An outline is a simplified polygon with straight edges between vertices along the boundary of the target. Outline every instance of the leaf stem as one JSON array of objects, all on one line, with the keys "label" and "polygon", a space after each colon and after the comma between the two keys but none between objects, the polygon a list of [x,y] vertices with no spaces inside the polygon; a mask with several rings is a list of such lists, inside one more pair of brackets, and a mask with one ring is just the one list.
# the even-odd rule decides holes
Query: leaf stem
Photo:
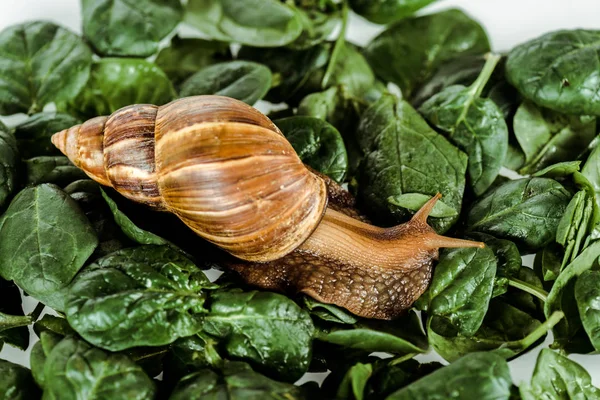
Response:
[{"label": "leaf stem", "polygon": [[333,74],[334,69],[336,64],[337,58],[345,42],[345,37],[347,28],[348,16],[348,8],[347,1],[343,1],[342,8],[342,24],[341,29],[331,54],[327,68],[323,77],[322,84],[322,88],[326,89]]},{"label": "leaf stem", "polygon": [[544,302],[548,301],[547,300],[548,293],[544,290],[534,286],[526,282],[513,278],[509,278],[508,282],[510,286],[514,287],[532,295],[538,298]]},{"label": "leaf stem", "polygon": [[522,344],[522,348],[526,349],[529,347],[545,334],[551,329],[564,317],[564,313],[560,311],[556,311],[545,321],[538,327],[524,338],[518,341],[518,342]]},{"label": "leaf stem", "polygon": [[400,364],[415,357],[419,353],[408,353],[404,355],[399,357],[394,358],[391,362],[390,360],[389,366]]},{"label": "leaf stem", "polygon": [[469,91],[472,97],[479,97],[490,78],[498,63],[501,58],[501,55],[492,53],[487,53],[485,57],[486,61],[479,75],[473,84],[469,87]]}]

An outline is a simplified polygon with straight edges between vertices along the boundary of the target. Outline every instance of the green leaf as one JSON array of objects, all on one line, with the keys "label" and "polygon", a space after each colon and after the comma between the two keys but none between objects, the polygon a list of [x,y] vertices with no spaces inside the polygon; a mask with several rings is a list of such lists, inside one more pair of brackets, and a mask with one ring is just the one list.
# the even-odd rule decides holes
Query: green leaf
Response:
[{"label": "green leaf", "polygon": [[[327,83],[324,87],[339,86],[347,93],[351,96],[359,98],[363,96],[375,83],[375,76],[364,56],[358,51],[356,47],[348,43],[342,43],[337,53],[333,52],[328,63],[334,63],[331,70],[331,74],[328,78]],[[324,76],[324,83],[326,78]]]},{"label": "green leaf", "polygon": [[554,164],[536,172],[531,176],[538,177],[543,177],[550,178],[554,179],[567,177],[580,170],[581,161],[567,161]]},{"label": "green leaf", "polygon": [[178,85],[187,78],[203,68],[221,61],[226,61],[231,59],[231,54],[229,44],[224,42],[211,41],[195,38],[182,38],[176,35],[171,41],[170,45],[160,50],[155,60],[155,64],[160,67],[174,84]]},{"label": "green leaf", "polygon": [[4,332],[4,331],[19,327],[27,326],[33,323],[32,316],[16,315],[11,315],[0,312],[0,333]]},{"label": "green leaf", "polygon": [[413,312],[409,312],[407,315],[391,322],[385,322],[374,320],[360,320],[350,328],[343,325],[335,325],[329,326],[317,334],[317,338],[321,341],[342,346],[347,348],[371,352],[385,352],[403,355],[411,353],[422,353],[427,351],[427,341],[422,331],[418,316]]},{"label": "green leaf", "polygon": [[486,99],[479,97],[489,79],[500,57],[496,55],[490,55],[480,75],[470,87],[466,87],[457,85],[448,87],[425,102],[419,110],[429,122],[439,130],[447,134],[450,140],[468,155],[469,161],[467,170],[470,180],[470,184],[476,196],[483,194],[492,184],[496,178],[505,159],[508,146],[508,130],[502,113],[491,99]]},{"label": "green leaf", "polygon": [[210,38],[223,41],[233,42],[260,47],[274,47],[283,46],[292,42],[299,37],[303,29],[302,19],[294,9],[276,0],[189,0],[187,4],[184,21]]},{"label": "green leaf", "polygon": [[[431,196],[425,195],[418,193],[406,193],[398,196],[391,196],[388,200],[388,202],[394,205],[405,208],[408,210],[416,212],[428,201],[433,197]],[[435,205],[429,216],[438,218],[453,217],[457,216],[457,211],[440,200],[438,200]]]},{"label": "green leaf", "polygon": [[585,330],[589,337],[592,344],[597,351],[600,350],[600,288],[597,283],[600,282],[600,271],[584,271],[576,281],[574,293],[582,323]]},{"label": "green leaf", "polygon": [[125,0],[82,0],[83,33],[101,56],[127,56],[148,57],[155,53],[158,49],[159,42],[171,32],[181,20],[183,15],[183,9],[180,0],[140,0],[133,2]]},{"label": "green leaf", "polygon": [[561,184],[551,179],[535,177],[510,181],[492,189],[478,199],[469,212],[467,219],[467,226],[470,231],[477,231],[490,234],[498,238],[510,240],[527,250],[534,251],[541,248],[553,240],[561,217],[565,211],[571,196]]},{"label": "green leaf", "polygon": [[170,400],[216,400],[220,399],[237,400],[258,400],[275,399],[298,400],[304,398],[299,387],[286,383],[274,381],[252,370],[247,364],[240,362],[227,362],[221,371],[216,372],[209,369],[203,369],[187,376],[181,380],[171,395]]},{"label": "green leaf", "polygon": [[343,140],[338,130],[325,121],[312,117],[297,116],[276,120],[275,123],[281,130],[303,162],[318,171],[330,177],[338,182],[342,182],[346,175],[348,168],[348,159]]},{"label": "green leaf", "polygon": [[292,382],[298,379],[307,371],[311,356],[311,343],[314,330],[313,324],[308,313],[288,298],[280,294],[253,291],[245,292],[233,290],[229,291],[218,291],[212,294],[210,300],[209,314],[205,317],[204,332],[220,339],[224,355],[232,359],[240,359],[249,363],[265,373],[278,379]]},{"label": "green leaf", "polygon": [[520,170],[520,174],[530,174],[538,171],[550,165],[560,162],[573,160],[583,151],[594,138],[596,134],[596,119],[585,116],[571,116],[562,114],[546,109],[540,108],[530,101],[524,101],[517,110],[513,123],[515,135],[525,155],[525,164]]},{"label": "green leaf", "polygon": [[354,324],[358,322],[358,319],[347,311],[332,304],[321,303],[310,297],[304,295],[303,300],[304,304],[311,314],[319,318],[324,321],[342,324]]},{"label": "green leaf", "polygon": [[103,58],[93,64],[90,78],[85,88],[71,104],[73,111],[85,116],[92,117],[100,115],[108,115],[120,108],[133,104],[147,104],[162,105],[174,99],[175,93],[173,86],[163,71],[153,63],[140,59],[116,58]]},{"label": "green leaf", "polygon": [[454,398],[463,400],[492,400],[509,399],[512,382],[508,366],[503,358],[495,354],[480,352],[466,355],[448,366],[441,368],[409,385],[395,392],[386,398],[386,400],[433,400]]},{"label": "green leaf", "polygon": [[2,324],[0,321],[0,350],[2,349],[3,343],[5,343],[23,350],[27,349],[29,345],[29,331],[25,325],[29,325],[32,321],[26,323],[26,319],[32,319],[29,317],[25,317],[22,307],[22,303],[20,291],[14,283],[0,279],[0,315],[18,316],[18,321],[24,322],[23,326],[10,329],[2,328]]},{"label": "green leaf", "polygon": [[61,156],[39,156],[24,161],[26,173],[26,182],[30,185],[38,185],[44,183],[51,183],[60,186],[64,186],[74,181],[87,178],[86,173],[71,163],[67,157]]},{"label": "green leaf", "polygon": [[598,46],[600,42],[600,31],[578,29],[576,30],[563,30],[547,33],[539,37],[526,42],[512,49],[508,56],[506,66],[507,80],[520,91],[523,96],[531,100],[540,106],[549,108],[562,113],[581,115],[600,115],[600,99],[598,95],[598,88],[595,83],[598,66]]},{"label": "green leaf", "polygon": [[371,364],[357,363],[347,371],[338,389],[336,398],[341,399],[350,399],[363,400],[367,383],[373,372],[373,368]]},{"label": "green leaf", "polygon": [[403,358],[389,358],[376,361],[373,368],[373,373],[368,382],[368,391],[378,398],[385,398],[390,394],[410,384],[444,366],[437,362],[422,364],[413,359],[404,360]]},{"label": "green leaf", "polygon": [[10,198],[16,189],[18,173],[18,168],[20,160],[20,156],[17,147],[17,143],[14,136],[8,132],[5,126],[0,122],[0,210],[2,210],[5,204]]},{"label": "green leaf", "polygon": [[522,384],[520,388],[520,394],[524,400],[551,399],[595,399],[600,398],[600,390],[592,385],[590,374],[585,369],[575,362],[549,349],[542,349],[538,357],[531,382],[530,384]]},{"label": "green leaf", "polygon": [[41,338],[43,332],[50,332],[57,335],[62,336],[74,335],[75,331],[71,328],[66,319],[61,317],[57,317],[49,314],[45,314],[40,320],[36,321],[33,327],[36,334]]},{"label": "green leaf", "polygon": [[537,253],[534,260],[534,269],[539,272],[540,277],[545,281],[555,281],[561,270],[564,251],[561,246],[555,243],[550,243]]},{"label": "green leaf", "polygon": [[[591,192],[590,188],[585,188],[594,198],[596,205],[591,225],[596,227],[600,221],[600,146],[594,149],[583,166],[581,173],[583,177],[587,178],[587,182],[585,182],[585,186],[591,186],[593,193],[590,193]],[[598,230],[597,226],[594,230]]]},{"label": "green leaf", "polygon": [[[554,336],[555,342],[552,346],[564,348],[572,352],[587,352],[590,346],[589,340],[585,334],[580,317],[576,301],[574,288],[577,278],[584,272],[589,270],[597,263],[600,256],[600,241],[596,241],[588,247],[560,273],[548,295],[544,308],[545,315],[548,316],[555,311],[563,311],[566,317],[554,329]],[[585,336],[583,339],[581,335]]]},{"label": "green leaf", "polygon": [[466,336],[471,336],[479,329],[487,310],[488,305],[492,295],[493,286],[497,265],[495,256],[492,249],[486,248],[462,248],[442,252],[428,291],[429,299],[428,314],[445,318],[462,334]]},{"label": "green leaf", "polygon": [[16,138],[22,158],[26,159],[38,156],[61,155],[61,152],[50,141],[52,134],[79,124],[79,120],[68,114],[53,112],[44,112],[30,116],[28,119],[16,126],[14,134]]},{"label": "green leaf", "polygon": [[80,37],[68,30],[49,22],[35,21],[11,26],[0,32],[0,62],[2,66],[0,90],[0,115],[5,115],[23,112],[32,113],[41,111],[45,105],[53,102],[60,106],[74,99],[85,85],[90,75],[90,66],[92,62],[92,52]]},{"label": "green leaf", "polygon": [[72,328],[87,341],[104,349],[115,351],[141,346],[157,346],[169,344],[181,337],[191,336],[202,329],[202,314],[206,312],[203,307],[206,295],[202,289],[215,288],[197,267],[180,253],[165,246],[142,246],[122,250],[97,260],[79,273],[69,288],[65,313]]},{"label": "green leaf", "polygon": [[460,56],[486,53],[490,48],[487,36],[482,27],[459,9],[452,9],[445,11],[414,18],[405,19],[394,24],[370,42],[364,52],[365,56],[378,76],[385,81],[391,81],[400,87],[404,98],[410,98],[413,92],[426,82],[440,66],[449,61]]},{"label": "green leaf", "polygon": [[410,16],[420,9],[436,1],[437,0],[350,0],[350,6],[355,12],[372,22],[379,24],[387,24]]},{"label": "green leaf", "polygon": [[[372,216],[388,224],[404,222],[411,214],[404,208],[394,206],[387,201],[391,197],[396,197],[406,193],[416,193],[432,196],[439,192],[443,195],[445,204],[460,212],[465,183],[465,172],[467,165],[467,156],[451,144],[442,135],[435,133],[409,104],[391,95],[384,95],[364,112],[355,136],[365,157],[360,167],[358,196]],[[459,217],[432,219],[431,224],[440,232],[446,231]]]},{"label": "green leaf", "polygon": [[98,400],[103,399],[144,400],[153,398],[156,394],[155,385],[142,369],[127,357],[121,354],[111,354],[92,347],[83,341],[68,336],[53,347],[44,365],[44,398],[66,400],[77,399]]},{"label": "green leaf", "polygon": [[169,350],[164,362],[164,380],[171,386],[175,386],[180,379],[189,374],[204,368],[209,368],[222,367],[223,360],[219,355],[217,351],[218,340],[207,335],[195,335],[188,337],[179,339],[170,346]]},{"label": "green leaf", "polygon": [[287,46],[291,48],[299,50],[310,48],[323,42],[329,37],[339,25],[341,21],[341,4],[336,4],[329,1],[321,5],[311,4],[301,4],[295,8],[302,24],[302,34]]},{"label": "green leaf", "polygon": [[14,198],[6,212],[0,230],[0,273],[5,279],[14,280],[16,284],[26,292],[56,310],[62,310],[64,305],[64,296],[60,294],[70,283],[97,246],[98,241],[92,227],[75,202],[64,192],[54,185],[43,184],[25,189]]},{"label": "green leaf", "polygon": [[168,241],[159,236],[152,233],[153,232],[146,231],[136,226],[124,213],[120,211],[115,201],[110,198],[102,188],[100,190],[104,199],[108,205],[118,226],[122,229],[123,233],[132,240],[137,243],[147,245],[172,245]]},{"label": "green leaf", "polygon": [[39,399],[41,394],[39,389],[34,381],[30,370],[20,365],[15,364],[5,360],[0,360],[0,398],[8,400],[32,400]]},{"label": "green leaf", "polygon": [[182,84],[180,93],[181,97],[196,95],[218,95],[230,97],[243,101],[250,105],[252,105],[265,96],[271,86],[272,75],[269,69],[265,66],[257,63],[245,61],[230,61],[230,62],[215,64],[204,68],[190,77]]}]

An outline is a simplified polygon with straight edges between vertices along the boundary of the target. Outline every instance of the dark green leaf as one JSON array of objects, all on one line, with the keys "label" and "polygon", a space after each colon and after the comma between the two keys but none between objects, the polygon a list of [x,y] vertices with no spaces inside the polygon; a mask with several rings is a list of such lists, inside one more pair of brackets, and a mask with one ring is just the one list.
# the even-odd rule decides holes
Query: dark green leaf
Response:
[{"label": "dark green leaf", "polygon": [[209,314],[205,317],[204,332],[213,336],[220,338],[225,354],[232,359],[241,359],[250,363],[269,374],[279,379],[292,382],[301,377],[308,368],[311,357],[311,345],[314,328],[308,312],[304,311],[290,299],[280,294],[253,291],[247,292],[233,290],[216,292],[210,296]]},{"label": "dark green leaf", "polygon": [[413,92],[426,82],[441,65],[459,56],[481,54],[489,51],[490,46],[485,32],[481,26],[460,10],[452,9],[438,13],[402,20],[391,26],[373,40],[365,49],[365,55],[377,75],[384,80],[393,82],[399,86],[405,98],[410,98]]},{"label": "dark green leaf", "polygon": [[39,399],[41,394],[39,389],[34,381],[30,370],[22,366],[0,359],[0,399],[5,400],[32,400]]},{"label": "dark green leaf", "polygon": [[219,355],[216,348],[218,344],[217,340],[207,335],[195,335],[185,338],[179,339],[172,344],[165,359],[164,376],[164,380],[170,385],[175,386],[180,379],[189,374],[204,368],[213,368],[222,366],[223,361]]},{"label": "dark green leaf", "polygon": [[19,153],[17,147],[17,143],[14,136],[8,132],[5,126],[0,121],[0,210],[2,210],[4,205],[10,198],[14,192],[17,184],[17,176],[20,159]]},{"label": "dark green leaf", "polygon": [[105,399],[141,400],[152,399],[156,393],[155,385],[142,369],[126,356],[119,354],[111,354],[92,347],[83,341],[68,337],[58,343],[47,356],[44,366],[44,398],[65,400],[78,399],[96,400]]},{"label": "dark green leaf", "polygon": [[489,247],[482,248],[468,248],[456,249],[442,252],[439,262],[435,270],[432,282],[428,291],[429,301],[428,314],[445,318],[462,334],[466,336],[471,336],[479,329],[487,310],[492,294],[494,279],[496,274],[497,262],[493,251]]},{"label": "dark green leaf", "polygon": [[158,346],[171,343],[181,337],[191,336],[202,328],[202,314],[206,312],[203,307],[206,296],[202,289],[214,287],[197,267],[180,253],[165,246],[142,246],[134,248],[121,250],[98,260],[84,269],[75,279],[68,292],[66,313],[69,323],[76,332],[89,342],[104,349],[115,351],[142,346]]},{"label": "dark green leaf", "polygon": [[429,374],[442,367],[442,364],[435,362],[425,364],[421,364],[413,359],[404,360],[403,358],[389,358],[387,359],[379,360],[374,363],[373,373],[368,383],[368,389],[369,397],[374,399],[383,398],[417,380]]},{"label": "dark green leaf", "polygon": [[321,303],[310,297],[306,296],[302,299],[304,304],[311,314],[319,318],[324,321],[345,324],[355,324],[359,320],[347,311],[332,304]]},{"label": "dark green leaf", "polygon": [[328,63],[334,63],[330,76],[325,87],[336,86],[340,86],[344,92],[354,97],[361,98],[375,83],[375,76],[364,56],[352,45],[348,43],[343,43],[340,47],[335,59],[333,59],[334,52]]},{"label": "dark green leaf", "polygon": [[590,374],[585,369],[575,362],[549,349],[542,349],[538,357],[532,380],[530,384],[521,384],[520,391],[523,400],[552,399],[581,399],[583,400],[600,398],[600,390],[592,385]]},{"label": "dark green leaf", "polygon": [[4,216],[3,222],[0,226],[0,274],[6,279],[11,279],[28,294],[57,310],[62,310],[64,305],[64,297],[60,292],[66,288],[97,246],[98,241],[91,225],[74,200],[56,186],[45,184],[29,188],[20,192],[11,203]]},{"label": "dark green leaf", "polygon": [[599,284],[600,280],[600,271],[584,271],[576,281],[574,294],[583,326],[589,337],[592,344],[597,351],[600,350],[600,288]]},{"label": "dark green leaf", "polygon": [[4,115],[25,112],[33,113],[41,111],[46,104],[54,102],[60,107],[77,96],[86,83],[90,75],[90,66],[92,62],[92,53],[82,39],[68,30],[49,22],[36,21],[10,26],[0,33],[0,62],[2,66],[0,90],[0,115]]},{"label": "dark green leaf", "polygon": [[289,47],[300,50],[309,48],[319,44],[326,40],[334,31],[341,21],[341,6],[332,2],[328,2],[322,6],[314,5],[305,5],[301,2],[300,7],[296,7],[296,11],[302,23],[302,32],[299,37],[289,44]]},{"label": "dark green leaf", "polygon": [[534,262],[534,269],[540,272],[540,277],[545,281],[555,281],[561,271],[562,261],[564,251],[561,246],[552,242],[546,246],[536,254]]},{"label": "dark green leaf", "polygon": [[245,61],[231,61],[229,62],[216,64],[206,67],[193,75],[182,83],[180,94],[182,97],[196,95],[220,95],[234,98],[245,102],[251,106],[266,95],[271,86],[272,75],[269,69],[265,66],[257,63]]},{"label": "dark green leaf", "polygon": [[60,186],[64,186],[74,181],[87,178],[87,175],[80,169],[72,164],[67,157],[61,156],[39,156],[24,161],[26,172],[26,182],[30,185],[36,185],[44,183],[51,183]]},{"label": "dark green leaf", "polygon": [[[399,207],[401,207],[414,212],[418,211],[424,204],[432,198],[432,196],[425,195],[418,193],[406,193],[398,196],[393,196],[388,199],[389,203]],[[439,218],[450,217],[454,217],[458,215],[457,211],[440,200],[438,200],[435,205],[429,216]]]},{"label": "dark green leaf", "polygon": [[525,164],[520,170],[520,174],[530,174],[538,171],[550,165],[560,162],[573,160],[583,151],[594,138],[596,133],[596,118],[564,115],[550,110],[537,107],[533,102],[525,101],[518,109],[514,117],[514,133],[525,155]]},{"label": "dark green leaf", "polygon": [[27,120],[16,126],[14,134],[17,140],[21,156],[26,159],[38,156],[61,155],[61,152],[51,143],[50,139],[53,134],[76,125],[81,121],[67,114],[52,112],[45,112],[30,116]]},{"label": "dark green leaf", "polygon": [[[366,210],[370,210],[371,215],[381,220],[385,220],[386,224],[403,222],[411,214],[405,208],[394,206],[387,199],[407,193],[417,193],[432,196],[439,192],[443,194],[444,203],[460,213],[465,181],[465,173],[468,157],[439,134],[433,131],[409,104],[391,95],[385,95],[363,113],[355,136],[365,157],[361,165],[358,196],[364,203]],[[459,217],[432,219],[432,225],[440,232],[446,231]]]},{"label": "dark green leaf", "polygon": [[300,388],[291,384],[274,381],[252,370],[247,364],[239,362],[227,362],[220,373],[207,369],[201,370],[187,376],[181,380],[171,395],[170,400],[219,400],[223,399],[234,400],[265,400],[270,399],[277,400],[281,399],[292,400],[298,400],[303,398]]},{"label": "dark green leaf", "polygon": [[581,161],[567,161],[554,164],[547,167],[534,173],[533,176],[538,177],[543,177],[550,178],[554,179],[567,177],[580,170]]},{"label": "dark green leaf", "polygon": [[170,33],[180,21],[183,15],[183,10],[180,0],[138,0],[134,2],[123,0],[82,0],[83,33],[101,56],[131,56],[146,57],[156,53],[160,41]]},{"label": "dark green leaf", "polygon": [[223,41],[233,42],[260,47],[275,47],[289,44],[299,37],[303,29],[302,19],[294,9],[276,0],[188,0],[184,21],[210,38]]},{"label": "dark green leaf", "polygon": [[[21,295],[16,285],[12,282],[6,281],[0,278],[0,315],[7,315],[18,316],[25,319],[30,317],[24,317],[24,313],[22,307]],[[2,349],[3,343],[9,344],[22,350],[26,350],[29,345],[29,331],[26,326],[22,326],[6,330],[1,328],[2,324],[0,322],[0,350]]]},{"label": "dark green leaf", "polygon": [[61,317],[57,317],[52,315],[46,314],[40,320],[36,321],[33,327],[36,334],[41,338],[42,332],[50,332],[62,336],[66,336],[75,334],[75,332],[69,325],[66,319]]},{"label": "dark green leaf", "polygon": [[598,64],[598,45],[600,41],[600,31],[578,29],[551,32],[517,46],[509,53],[506,65],[507,78],[521,93],[525,97],[542,106],[564,113],[582,115],[600,115],[600,101],[596,79]]},{"label": "dark green leaf", "polygon": [[464,400],[494,400],[509,399],[512,382],[508,366],[505,360],[496,354],[488,353],[472,353],[461,358],[448,366],[439,369],[402,389],[395,392],[386,398],[386,400],[432,400],[453,398]]},{"label": "dark green leaf", "polygon": [[350,399],[363,400],[367,383],[373,371],[372,365],[370,364],[357,363],[347,371],[338,389],[336,398],[341,399]]},{"label": "dark green leaf", "polygon": [[[592,219],[592,226],[598,231],[597,225],[600,223],[600,154],[600,147],[596,147],[591,153],[583,166],[581,173],[587,180],[583,186],[591,186],[593,193],[591,193],[590,187],[585,187],[589,194],[595,198],[596,207]],[[593,236],[598,237],[597,233]]]},{"label": "dark green leaf", "polygon": [[450,140],[468,155],[469,161],[467,170],[470,180],[470,184],[476,196],[483,194],[495,180],[505,159],[508,145],[508,129],[501,112],[493,101],[489,99],[480,98],[481,92],[488,81],[500,56],[490,56],[478,78],[469,88],[458,85],[448,87],[425,102],[419,110],[430,123],[438,129],[446,133]]},{"label": "dark green leaf", "polygon": [[328,123],[320,119],[312,117],[297,116],[281,119],[274,122],[281,130],[303,162],[320,172],[329,176],[337,182],[342,182],[347,173],[348,165],[348,160],[346,151],[343,140],[338,130]]},{"label": "dark green leaf", "polygon": [[41,341],[37,341],[34,345],[31,350],[29,360],[31,369],[31,373],[35,382],[36,382],[38,386],[43,387],[44,383],[43,371],[45,362],[47,358],[43,350]]},{"label": "dark green leaf", "polygon": [[92,117],[100,115],[108,115],[122,107],[133,104],[147,104],[162,105],[172,100],[175,96],[174,88],[168,78],[162,70],[154,64],[140,59],[116,58],[103,58],[92,65],[91,76],[84,89],[71,105],[74,111],[86,116]]},{"label": "dark green leaf", "polygon": [[536,251],[554,239],[557,227],[571,197],[561,184],[551,179],[534,177],[536,178],[521,179],[507,182],[489,191],[474,204],[468,214],[467,225],[469,230],[487,233],[501,239],[508,239],[528,250]]},{"label": "dark green leaf", "polygon": [[178,85],[187,78],[203,68],[221,61],[225,61],[231,59],[231,55],[229,44],[224,42],[212,41],[194,38],[182,38],[179,36],[175,36],[168,47],[163,48],[158,54],[155,63],[161,68],[174,84]]},{"label": "dark green leaf", "polygon": [[436,1],[437,0],[350,0],[350,5],[355,12],[369,20],[375,23],[382,24],[387,24],[410,16],[420,9]]}]

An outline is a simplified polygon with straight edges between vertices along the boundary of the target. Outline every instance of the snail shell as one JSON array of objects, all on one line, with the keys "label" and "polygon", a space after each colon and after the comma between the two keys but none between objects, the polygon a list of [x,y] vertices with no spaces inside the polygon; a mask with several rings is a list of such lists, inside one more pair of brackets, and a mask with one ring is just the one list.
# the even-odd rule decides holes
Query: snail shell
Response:
[{"label": "snail shell", "polygon": [[98,117],[53,135],[52,141],[72,162],[99,183],[112,187],[125,197],[158,210],[172,212],[200,236],[244,260],[261,262],[279,259],[299,246],[310,236],[321,220],[327,205],[327,190],[324,181],[307,169],[277,127],[264,115],[242,102],[222,96],[196,96],[176,100],[160,107],[144,104],[125,107],[108,116]]}]

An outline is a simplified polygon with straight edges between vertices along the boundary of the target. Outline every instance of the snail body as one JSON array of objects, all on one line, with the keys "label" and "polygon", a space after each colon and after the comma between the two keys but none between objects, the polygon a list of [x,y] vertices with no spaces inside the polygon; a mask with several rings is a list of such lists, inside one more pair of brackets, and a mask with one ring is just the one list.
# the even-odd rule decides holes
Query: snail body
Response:
[{"label": "snail body", "polygon": [[378,228],[340,211],[331,190],[333,184],[306,168],[289,143],[274,124],[257,110],[239,101],[221,96],[195,96],[180,99],[159,107],[145,104],[125,107],[108,116],[97,117],[54,135],[51,140],[72,162],[100,184],[112,187],[125,197],[157,210],[174,213],[197,234],[227,251],[242,261],[231,263],[231,268],[239,272],[248,283],[275,290],[292,290],[305,293],[322,301],[341,306],[360,316],[388,319],[396,317],[421,295],[429,283],[433,263],[440,247],[482,247],[481,243],[438,236],[425,221],[439,196],[434,197],[407,223],[391,228]]}]

